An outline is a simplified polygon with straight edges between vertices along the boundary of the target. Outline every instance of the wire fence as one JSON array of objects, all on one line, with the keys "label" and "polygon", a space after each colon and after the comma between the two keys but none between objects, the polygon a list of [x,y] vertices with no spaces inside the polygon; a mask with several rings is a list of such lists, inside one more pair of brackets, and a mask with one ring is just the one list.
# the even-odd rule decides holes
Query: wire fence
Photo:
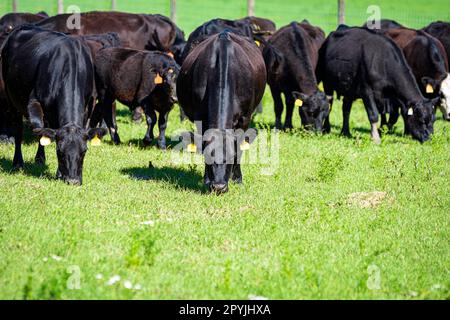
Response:
[{"label": "wire fence", "polygon": [[[450,0],[345,0],[345,22],[349,25],[362,25],[370,15],[366,9],[375,2],[381,10],[381,18],[391,18],[409,27],[420,28],[436,20],[450,21]],[[255,15],[271,19],[280,27],[294,21],[300,21],[306,18],[312,23],[321,27],[328,33],[336,29],[338,18],[338,0],[282,0],[254,0],[255,5],[254,10]],[[219,17],[233,19],[241,18],[247,15],[247,0],[176,0],[176,23],[188,34],[199,25],[208,20]],[[65,12],[69,6],[76,5],[81,11],[104,10],[111,10],[114,5],[115,10],[137,13],[159,13],[167,16],[171,15],[171,0],[63,0],[63,7]],[[45,11],[50,15],[58,14],[58,0],[16,0],[17,12],[33,12]],[[0,14],[13,11],[13,0],[0,0]]]}]

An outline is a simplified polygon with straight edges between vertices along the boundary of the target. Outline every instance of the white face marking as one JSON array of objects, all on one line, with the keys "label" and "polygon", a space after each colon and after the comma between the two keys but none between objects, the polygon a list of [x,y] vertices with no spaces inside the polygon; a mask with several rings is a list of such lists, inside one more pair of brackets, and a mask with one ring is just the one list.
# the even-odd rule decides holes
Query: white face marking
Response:
[{"label": "white face marking", "polygon": [[445,119],[450,120],[450,74],[447,74],[447,76],[444,80],[441,85],[441,89],[440,91],[442,95],[441,101],[441,105],[440,109],[444,115]]}]

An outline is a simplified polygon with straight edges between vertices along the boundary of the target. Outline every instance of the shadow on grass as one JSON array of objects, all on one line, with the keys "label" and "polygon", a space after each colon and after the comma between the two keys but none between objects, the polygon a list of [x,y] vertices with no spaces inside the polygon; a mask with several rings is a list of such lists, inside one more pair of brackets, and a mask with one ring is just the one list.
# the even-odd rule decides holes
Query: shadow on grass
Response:
[{"label": "shadow on grass", "polygon": [[[137,148],[139,148],[144,150],[154,148],[154,149],[164,151],[164,150],[159,149],[157,145],[157,138],[153,139],[152,143],[148,146],[144,146],[143,139],[141,139],[133,138],[124,143],[129,144],[139,147]],[[166,137],[166,144],[167,150],[173,149],[176,146],[181,142],[179,141],[173,141]]]},{"label": "shadow on grass", "polygon": [[150,167],[146,168],[142,167],[135,167],[123,169],[121,171],[122,173],[127,175],[132,179],[150,181],[164,181],[172,184],[179,189],[189,189],[201,193],[205,193],[206,189],[203,185],[202,177],[195,170],[187,170],[182,168],[168,167],[165,166],[160,168],[154,167]]},{"label": "shadow on grass", "polygon": [[21,172],[31,177],[40,178],[55,179],[54,175],[50,174],[48,171],[48,165],[38,165],[33,162],[24,162],[24,170],[17,171],[12,169],[12,160],[2,157],[0,159],[0,168],[4,173],[14,174],[18,172]]}]

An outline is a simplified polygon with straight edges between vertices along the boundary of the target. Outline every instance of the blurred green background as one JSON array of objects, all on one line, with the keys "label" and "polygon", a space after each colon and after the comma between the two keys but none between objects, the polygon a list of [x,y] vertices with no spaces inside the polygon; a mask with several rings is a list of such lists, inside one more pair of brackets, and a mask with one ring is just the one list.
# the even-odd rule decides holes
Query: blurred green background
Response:
[{"label": "blurred green background", "polygon": [[[382,18],[395,18],[398,22],[414,28],[420,28],[435,20],[443,20],[450,21],[450,0],[411,0],[407,1],[383,0],[346,0],[346,23],[350,25],[362,25],[370,14],[366,13],[368,6],[376,4],[380,7]],[[335,29],[337,22],[337,0],[317,0],[311,1],[289,0],[278,1],[264,0],[255,0],[255,15],[269,18],[276,22],[278,27],[289,23],[295,20],[300,21],[306,18],[313,24],[321,26],[327,33]],[[177,0],[177,24],[188,34],[199,25],[210,19],[218,17],[235,19],[246,16],[247,10],[247,0]],[[159,13],[170,16],[170,0],[116,0],[118,10],[139,13]],[[18,0],[18,11],[36,12],[44,10],[51,15],[57,14],[57,0]],[[65,11],[69,5],[77,5],[82,11],[101,10],[111,10],[111,0],[64,0]],[[12,0],[1,0],[0,5],[0,14],[12,11]]]}]

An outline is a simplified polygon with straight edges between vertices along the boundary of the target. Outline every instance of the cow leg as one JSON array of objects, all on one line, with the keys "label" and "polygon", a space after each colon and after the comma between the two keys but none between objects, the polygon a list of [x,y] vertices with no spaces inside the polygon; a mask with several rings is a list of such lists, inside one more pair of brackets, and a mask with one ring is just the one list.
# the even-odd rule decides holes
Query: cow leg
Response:
[{"label": "cow leg", "polygon": [[181,106],[179,107],[180,111],[180,122],[182,122],[186,119],[186,115],[184,111],[181,107]]},{"label": "cow leg", "polygon": [[343,102],[342,111],[343,109],[343,125],[342,129],[341,134],[347,137],[351,137],[350,129],[349,124],[349,120],[350,116],[351,108],[353,101],[354,100],[350,99],[344,97]]},{"label": "cow leg", "polygon": [[35,158],[35,163],[39,165],[44,165],[46,161],[45,148],[39,143],[38,142],[38,147],[37,152]]},{"label": "cow leg", "polygon": [[154,110],[150,105],[146,105],[145,108],[146,119],[147,125],[147,131],[143,140],[144,147],[150,145],[154,138],[153,130],[157,120],[157,118],[156,114]]},{"label": "cow leg", "polygon": [[399,115],[399,107],[396,107],[396,106],[392,108],[392,111],[389,117],[388,126],[389,132],[393,132],[394,125],[397,123],[400,113]]},{"label": "cow leg", "polygon": [[380,144],[382,142],[381,141],[377,126],[378,122],[378,110],[376,105],[375,100],[372,95],[367,95],[363,100],[366,111],[368,115],[368,118],[371,124],[371,135],[372,139],[376,144]]},{"label": "cow leg", "polygon": [[384,113],[380,114],[381,121],[380,126],[381,128],[388,125],[386,114],[387,113]]},{"label": "cow leg", "polygon": [[[238,154],[235,155],[235,160],[234,158],[235,163],[233,164],[232,179],[233,182],[240,184],[242,183],[242,174],[241,170],[240,159],[242,155],[242,153]],[[239,147],[238,145],[237,147]],[[239,156],[239,160],[238,158]]]},{"label": "cow leg", "polygon": [[292,118],[294,107],[294,98],[288,95],[285,100],[286,102],[286,111],[284,128],[287,129],[292,129],[293,127],[292,122]]},{"label": "cow leg", "polygon": [[102,104],[103,113],[104,117],[104,120],[110,132],[111,138],[113,142],[117,145],[121,143],[120,138],[118,134],[118,131],[116,119],[116,105],[113,100],[114,99],[108,98],[107,97]]},{"label": "cow leg", "polygon": [[158,146],[160,149],[165,150],[166,148],[166,143],[165,132],[167,127],[167,123],[169,111],[164,113],[160,113],[159,115],[158,124],[159,129]]},{"label": "cow leg", "polygon": [[271,91],[274,102],[274,109],[276,118],[275,123],[275,128],[281,130],[282,128],[282,124],[281,120],[283,109],[283,104],[281,96],[281,92],[278,91],[271,88]]},{"label": "cow leg", "polygon": [[263,100],[261,100],[256,109],[256,113],[262,114],[261,113],[263,112],[262,101]]},{"label": "cow leg", "polygon": [[20,115],[16,115],[14,120],[14,128],[15,148],[13,162],[13,170],[18,170],[23,168],[24,164],[21,147],[23,136],[23,123],[22,116]]},{"label": "cow leg", "polygon": [[328,134],[329,133],[331,132],[331,126],[330,124],[329,115],[325,118],[324,123],[323,132]]}]

